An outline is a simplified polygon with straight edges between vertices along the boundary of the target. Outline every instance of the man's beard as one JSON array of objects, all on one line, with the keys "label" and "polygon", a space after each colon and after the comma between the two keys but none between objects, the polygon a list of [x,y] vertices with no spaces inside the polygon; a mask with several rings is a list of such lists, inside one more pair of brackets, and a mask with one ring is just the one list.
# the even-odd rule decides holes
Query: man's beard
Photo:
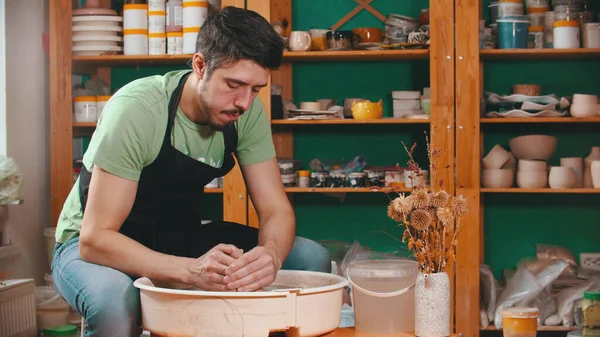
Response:
[{"label": "man's beard", "polygon": [[[221,125],[216,123],[214,119],[216,116],[211,114],[212,108],[201,95],[199,98],[199,105],[201,112],[205,118],[207,125],[214,130],[219,131],[223,131],[226,127],[235,122],[235,121]],[[237,110],[229,110],[219,112],[221,113],[230,113],[232,114],[239,113],[240,117],[243,113],[243,111],[235,109]]]}]

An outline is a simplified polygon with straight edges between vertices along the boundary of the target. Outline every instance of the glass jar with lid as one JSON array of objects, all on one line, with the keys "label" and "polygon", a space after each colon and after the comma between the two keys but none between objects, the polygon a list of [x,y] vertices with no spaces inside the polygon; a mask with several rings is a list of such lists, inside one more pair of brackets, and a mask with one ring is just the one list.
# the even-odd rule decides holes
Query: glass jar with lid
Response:
[{"label": "glass jar with lid", "polygon": [[349,186],[355,188],[362,188],[366,187],[366,174],[363,172],[351,172],[348,178]]},{"label": "glass jar with lid", "polygon": [[600,335],[600,294],[599,290],[594,292],[584,292],[584,299],[582,304],[583,318],[583,323],[582,336],[596,336]]},{"label": "glass jar with lid", "polygon": [[562,5],[554,7],[554,11],[555,21],[579,21],[579,6],[577,5]]}]

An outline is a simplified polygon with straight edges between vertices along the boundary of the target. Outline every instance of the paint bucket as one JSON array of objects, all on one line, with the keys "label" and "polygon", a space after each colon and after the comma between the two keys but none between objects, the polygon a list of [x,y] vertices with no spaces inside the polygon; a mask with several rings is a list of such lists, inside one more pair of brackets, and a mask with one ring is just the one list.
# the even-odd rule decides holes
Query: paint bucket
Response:
[{"label": "paint bucket", "polygon": [[497,20],[498,25],[499,45],[499,49],[516,49],[527,48],[528,36],[528,29],[530,22],[528,17],[524,15],[520,15],[514,16],[499,17]]}]

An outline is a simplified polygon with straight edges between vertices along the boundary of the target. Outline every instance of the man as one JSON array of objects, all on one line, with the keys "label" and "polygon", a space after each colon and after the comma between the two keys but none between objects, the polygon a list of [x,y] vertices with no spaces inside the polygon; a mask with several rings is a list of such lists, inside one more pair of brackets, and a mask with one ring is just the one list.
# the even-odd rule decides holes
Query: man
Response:
[{"label": "man", "polygon": [[[142,276],[161,281],[182,283],[208,291],[254,291],[272,283],[279,268],[330,271],[330,261],[326,250],[315,242],[295,237],[295,217],[283,188],[273,146],[268,118],[257,94],[268,82],[269,69],[278,68],[282,60],[283,43],[267,21],[255,12],[229,7],[209,16],[198,35],[196,52],[191,61],[192,71],[178,71],[136,80],[120,89],[107,104],[83,160],[82,172],[65,204],[58,223],[52,270],[52,277],[58,292],[86,319],[85,336],[140,336],[140,303],[138,290],[132,285],[134,278]],[[236,153],[250,194],[258,213],[260,230],[237,224],[221,222],[201,225],[203,188],[207,183],[231,170],[235,163],[231,153]]]}]

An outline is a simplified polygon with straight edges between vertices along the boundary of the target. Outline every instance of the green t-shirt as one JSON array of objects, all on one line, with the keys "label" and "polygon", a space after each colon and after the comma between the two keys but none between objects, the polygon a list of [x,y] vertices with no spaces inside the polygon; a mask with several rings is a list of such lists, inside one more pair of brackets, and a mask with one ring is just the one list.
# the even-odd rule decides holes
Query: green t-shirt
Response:
[{"label": "green t-shirt", "polygon": [[[94,165],[122,178],[138,181],[143,168],[151,164],[159,154],[166,130],[168,105],[172,93],[177,86],[180,79],[187,71],[174,71],[161,76],[152,76],[136,80],[126,85],[114,94],[104,107],[102,114],[83,159],[84,166],[91,171]],[[214,167],[221,167],[224,155],[224,144],[223,133],[206,126],[192,123],[178,107],[170,142],[178,151]],[[237,152],[239,161],[242,166],[263,162],[274,157],[275,153],[269,121],[263,103],[256,98],[251,107],[235,122],[238,134]],[[79,189],[79,180],[77,180],[65,202],[57,224],[56,241],[63,243],[79,234],[83,216],[81,208]]]}]

